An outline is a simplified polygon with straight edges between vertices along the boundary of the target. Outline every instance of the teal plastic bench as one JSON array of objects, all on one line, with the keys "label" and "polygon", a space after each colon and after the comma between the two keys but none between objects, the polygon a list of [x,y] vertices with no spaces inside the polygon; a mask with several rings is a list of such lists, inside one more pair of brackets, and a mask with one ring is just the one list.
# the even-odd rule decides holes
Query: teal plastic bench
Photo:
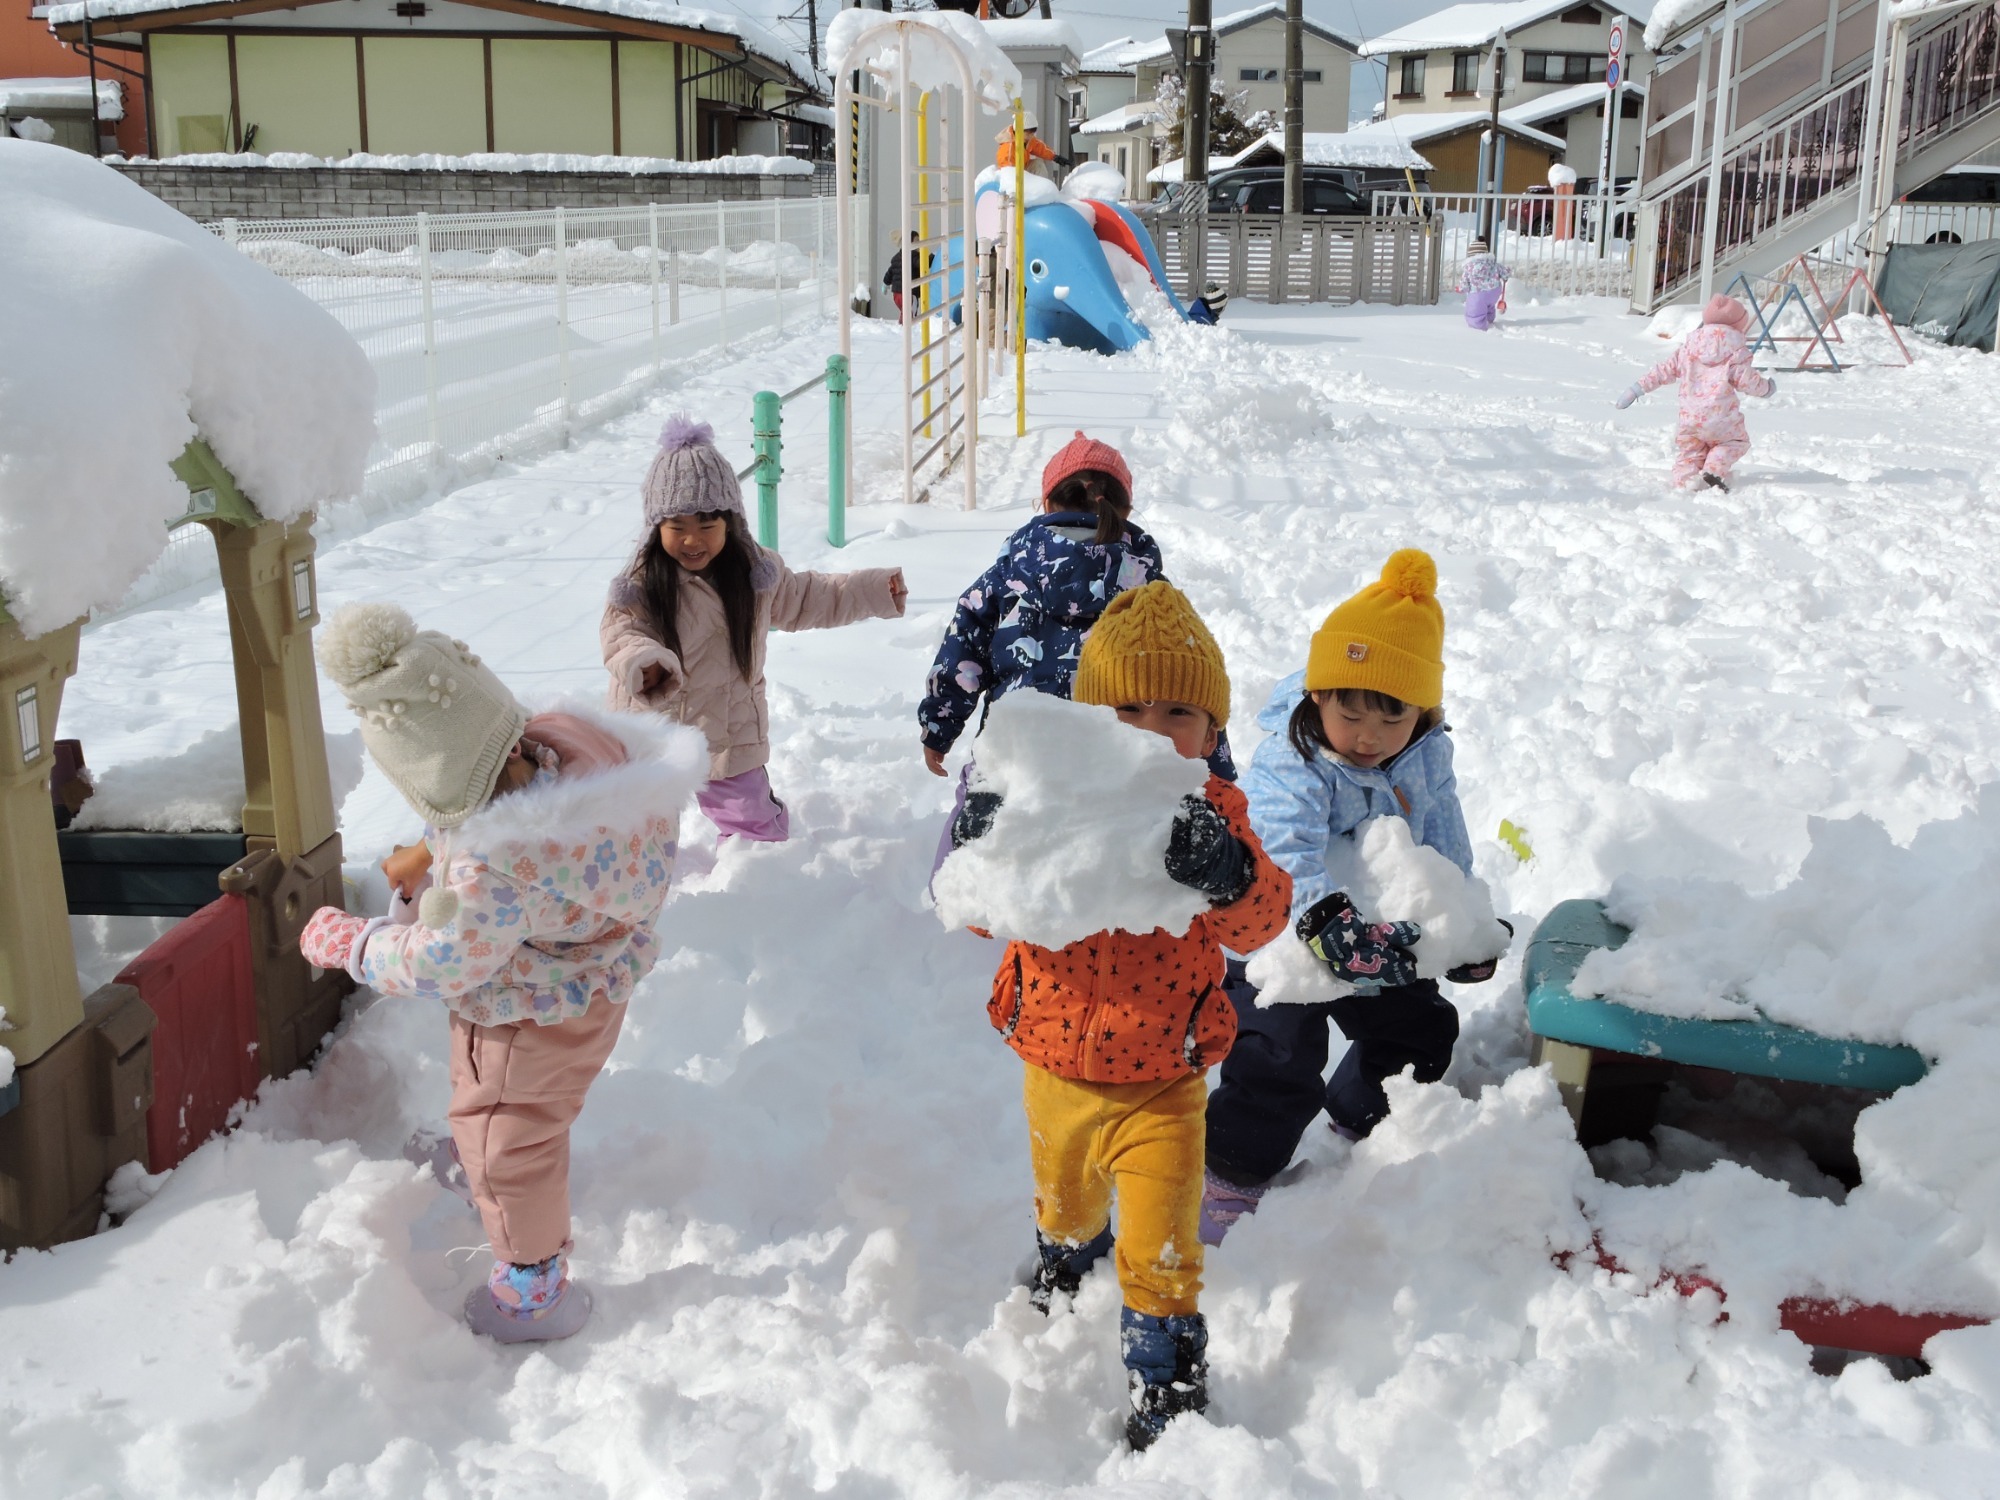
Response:
[{"label": "teal plastic bench", "polygon": [[1580,1119],[1595,1052],[1766,1077],[1889,1092],[1919,1080],[1928,1069],[1923,1056],[1910,1047],[1879,1045],[1829,1037],[1762,1020],[1725,1021],[1659,1016],[1611,1000],[1575,996],[1570,985],[1590,951],[1621,947],[1630,932],[1607,917],[1601,902],[1579,899],[1557,904],[1535,929],[1524,959],[1524,991],[1537,1062],[1550,1062],[1572,1115]]}]

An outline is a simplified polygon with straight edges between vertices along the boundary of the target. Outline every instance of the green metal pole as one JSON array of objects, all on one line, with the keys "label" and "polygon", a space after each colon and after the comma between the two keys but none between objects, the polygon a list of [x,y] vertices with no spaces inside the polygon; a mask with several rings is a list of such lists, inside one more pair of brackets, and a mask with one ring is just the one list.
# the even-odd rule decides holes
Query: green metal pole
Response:
[{"label": "green metal pole", "polygon": [[780,461],[782,408],[780,395],[771,391],[760,391],[753,397],[753,443],[756,464],[755,479],[758,490],[758,541],[763,547],[776,548],[778,544],[778,483],[782,474]]},{"label": "green metal pole", "polygon": [[850,381],[849,359],[836,353],[828,359],[826,382],[829,395],[829,427],[828,540],[833,547],[844,547],[846,539],[845,512],[847,506],[846,475],[848,408]]}]

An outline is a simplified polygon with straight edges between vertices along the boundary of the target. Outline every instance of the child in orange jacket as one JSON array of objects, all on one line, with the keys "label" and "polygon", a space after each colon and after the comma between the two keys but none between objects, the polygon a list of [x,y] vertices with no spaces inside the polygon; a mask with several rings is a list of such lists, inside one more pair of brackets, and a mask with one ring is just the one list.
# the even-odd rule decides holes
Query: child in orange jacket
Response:
[{"label": "child in orange jacket", "polygon": [[[1058,950],[1016,940],[1002,956],[989,1006],[991,1022],[1023,1060],[1039,1251],[1030,1297],[1045,1312],[1056,1293],[1074,1294],[1091,1265],[1114,1247],[1110,1218],[1114,1189],[1120,1206],[1115,1261],[1125,1303],[1120,1327],[1132,1407],[1126,1433],[1133,1448],[1148,1447],[1175,1414],[1206,1409],[1206,1327],[1197,1305],[1204,1255],[1198,1235],[1205,1143],[1206,1070],[1228,1054],[1237,1026],[1224,986],[1223,946],[1247,954],[1284,931],[1291,879],[1267,858],[1249,823],[1246,799],[1234,785],[1211,774],[1201,795],[1188,797],[1165,854],[1167,873],[1214,903],[1184,933],[1104,931]],[[1220,649],[1183,595],[1162,580],[1114,597],[1082,645],[1073,691],[1075,702],[1109,706],[1124,723],[1168,736],[1184,758],[1211,754],[1229,713],[1229,685]],[[955,844],[978,837],[992,824],[996,799],[975,792],[956,823]]]}]

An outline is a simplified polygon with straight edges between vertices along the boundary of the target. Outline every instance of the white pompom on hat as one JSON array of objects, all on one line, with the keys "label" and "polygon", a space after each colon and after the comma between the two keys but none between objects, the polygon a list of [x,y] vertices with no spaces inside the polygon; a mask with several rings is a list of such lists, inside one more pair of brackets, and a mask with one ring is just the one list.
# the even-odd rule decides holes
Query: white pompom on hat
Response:
[{"label": "white pompom on hat", "polygon": [[525,729],[527,716],[504,683],[462,642],[435,631],[420,631],[407,611],[391,603],[348,604],[333,613],[319,633],[316,652],[322,669],[341,690],[358,717],[365,746],[391,782],[425,821],[443,830],[462,823],[489,801],[503,764]]}]

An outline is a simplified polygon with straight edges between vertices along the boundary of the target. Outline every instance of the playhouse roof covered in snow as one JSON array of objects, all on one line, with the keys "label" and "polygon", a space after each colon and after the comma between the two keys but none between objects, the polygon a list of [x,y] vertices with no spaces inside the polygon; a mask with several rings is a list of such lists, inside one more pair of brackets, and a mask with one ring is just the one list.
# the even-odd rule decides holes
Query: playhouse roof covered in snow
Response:
[{"label": "playhouse roof covered in snow", "polygon": [[25,631],[35,636],[118,601],[167,544],[167,525],[188,511],[189,492],[169,467],[194,437],[203,437],[265,517],[282,520],[358,494],[374,432],[375,375],[358,345],[330,315],[286,283],[119,174],[79,152],[25,141],[0,142],[0,317],[7,357],[0,369],[0,598]]},{"label": "playhouse roof covered in snow", "polygon": [[[1503,0],[1499,3],[1469,3],[1454,5],[1421,18],[1366,42],[1359,50],[1364,57],[1482,47],[1501,31],[1511,32],[1550,18],[1575,7],[1580,0]],[[1623,5],[1600,4],[1596,6],[1606,19],[1619,12],[1641,21],[1651,8],[1644,0],[1626,0]]]}]

